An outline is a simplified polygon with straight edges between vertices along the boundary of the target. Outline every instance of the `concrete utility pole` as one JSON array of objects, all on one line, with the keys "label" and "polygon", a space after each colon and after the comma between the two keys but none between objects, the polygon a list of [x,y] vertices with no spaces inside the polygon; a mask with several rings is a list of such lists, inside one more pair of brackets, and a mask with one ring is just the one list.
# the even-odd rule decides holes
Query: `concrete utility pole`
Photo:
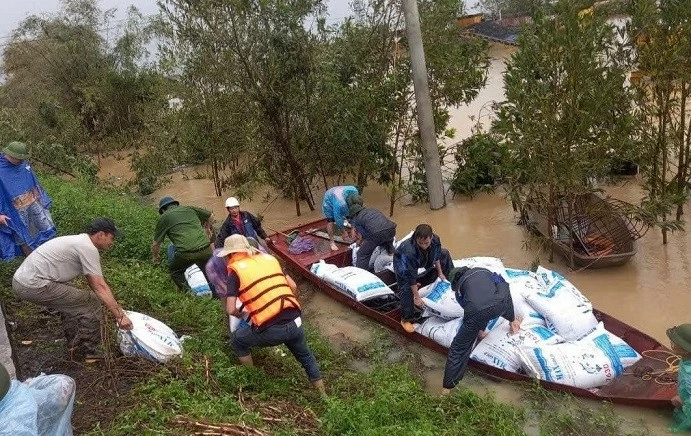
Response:
[{"label": "concrete utility pole", "polygon": [[426,177],[429,194],[430,206],[433,210],[443,208],[446,204],[443,189],[441,169],[435,131],[432,107],[427,78],[427,72],[417,4],[417,0],[402,0],[402,5],[404,12],[408,42],[415,92],[418,117],[418,127],[421,135]]}]

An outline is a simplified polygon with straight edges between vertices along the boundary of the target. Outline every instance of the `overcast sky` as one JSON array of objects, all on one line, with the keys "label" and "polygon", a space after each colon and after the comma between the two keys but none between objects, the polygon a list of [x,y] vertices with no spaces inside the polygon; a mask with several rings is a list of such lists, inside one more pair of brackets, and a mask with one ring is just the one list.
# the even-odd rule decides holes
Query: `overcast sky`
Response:
[{"label": "overcast sky", "polygon": [[[13,29],[15,29],[22,20],[31,15],[52,14],[60,10],[61,0],[0,0],[0,45],[7,40]],[[104,10],[112,8],[117,8],[115,20],[121,19],[125,17],[125,13],[129,5],[133,5],[138,8],[143,15],[150,15],[159,12],[155,0],[99,0],[100,7]],[[349,14],[348,0],[327,0],[329,7],[329,22],[337,20]]]}]

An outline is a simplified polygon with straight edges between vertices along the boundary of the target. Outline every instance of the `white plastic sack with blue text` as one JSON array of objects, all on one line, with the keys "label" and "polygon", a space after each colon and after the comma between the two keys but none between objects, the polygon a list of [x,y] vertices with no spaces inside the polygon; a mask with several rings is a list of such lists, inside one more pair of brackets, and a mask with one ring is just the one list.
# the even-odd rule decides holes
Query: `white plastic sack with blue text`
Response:
[{"label": "white plastic sack with blue text", "polygon": [[176,333],[165,324],[147,315],[131,311],[125,311],[128,317],[132,321],[133,327],[131,330],[118,329],[117,339],[120,350],[126,356],[137,356],[146,358],[155,362],[166,363],[171,359],[182,355],[183,350],[182,345]]}]

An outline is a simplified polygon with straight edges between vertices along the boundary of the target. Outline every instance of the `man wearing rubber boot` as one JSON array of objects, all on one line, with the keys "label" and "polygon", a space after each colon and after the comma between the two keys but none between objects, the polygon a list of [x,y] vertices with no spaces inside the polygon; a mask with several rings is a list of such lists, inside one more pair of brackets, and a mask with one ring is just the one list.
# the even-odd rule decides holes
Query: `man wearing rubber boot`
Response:
[{"label": "man wearing rubber boot", "polygon": [[[48,241],[29,254],[14,274],[12,282],[12,290],[18,298],[58,311],[62,318],[65,334],[73,359],[84,357],[87,360],[99,357],[97,349],[101,341],[102,304],[108,308],[115,318],[119,328],[132,329],[132,323],[114,297],[110,288],[104,279],[101,266],[99,251],[106,250],[112,246],[120,232],[110,218],[98,218],[91,223],[85,233],[58,237]],[[70,283],[73,279],[84,274],[93,292],[79,288]]]},{"label": "man wearing rubber boot", "polygon": [[171,242],[168,248],[168,265],[172,278],[179,290],[189,289],[185,276],[185,270],[195,263],[204,273],[206,263],[212,255],[212,250],[210,237],[212,233],[210,220],[211,212],[205,209],[191,206],[180,206],[178,201],[168,196],[162,198],[159,203],[159,216],[154,235],[154,240],[152,244],[152,259],[154,263],[158,263],[160,259],[160,247],[167,235]]}]

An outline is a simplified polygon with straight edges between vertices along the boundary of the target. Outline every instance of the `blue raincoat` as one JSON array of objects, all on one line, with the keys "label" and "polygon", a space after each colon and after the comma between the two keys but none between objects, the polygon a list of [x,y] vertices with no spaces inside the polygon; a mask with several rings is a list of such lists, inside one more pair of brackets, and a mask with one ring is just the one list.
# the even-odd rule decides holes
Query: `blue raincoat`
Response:
[{"label": "blue raincoat", "polygon": [[324,216],[335,223],[338,228],[342,228],[344,224],[345,219],[348,215],[349,209],[346,200],[350,195],[358,194],[358,189],[354,186],[338,186],[328,189],[323,197],[322,209]]},{"label": "blue raincoat", "polygon": [[52,201],[40,185],[28,161],[23,161],[16,165],[6,159],[5,154],[0,154],[0,213],[11,218],[7,226],[0,226],[0,259],[5,260],[10,260],[23,254],[20,245],[25,244],[34,249],[56,235],[56,229],[49,211]]}]

